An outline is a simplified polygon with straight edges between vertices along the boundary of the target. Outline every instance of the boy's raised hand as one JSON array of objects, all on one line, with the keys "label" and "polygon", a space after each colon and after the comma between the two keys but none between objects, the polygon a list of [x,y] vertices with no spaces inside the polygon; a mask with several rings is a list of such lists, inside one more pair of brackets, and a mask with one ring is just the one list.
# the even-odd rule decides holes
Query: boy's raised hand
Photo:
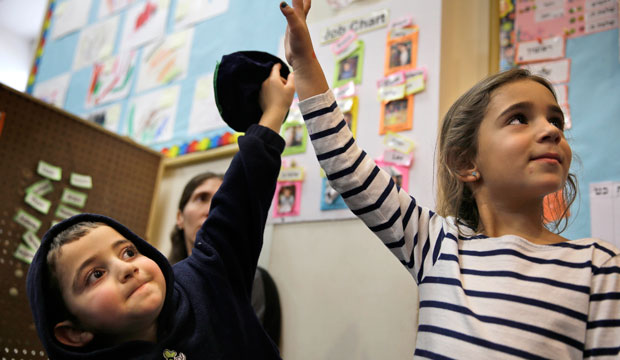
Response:
[{"label": "boy's raised hand", "polygon": [[278,133],[288,111],[289,111],[295,92],[294,77],[294,73],[290,73],[287,80],[280,76],[281,64],[277,63],[272,68],[270,75],[262,84],[259,96],[259,104],[264,113],[259,122],[260,125],[267,127]]},{"label": "boy's raised hand", "polygon": [[280,8],[287,21],[287,27],[285,37],[285,55],[289,64],[292,66],[296,75],[297,87],[297,91],[300,101],[310,97],[327,91],[328,85],[321,68],[315,55],[311,39],[306,22],[306,18],[311,6],[311,0],[292,0],[293,7],[289,6],[285,1],[280,4]]}]

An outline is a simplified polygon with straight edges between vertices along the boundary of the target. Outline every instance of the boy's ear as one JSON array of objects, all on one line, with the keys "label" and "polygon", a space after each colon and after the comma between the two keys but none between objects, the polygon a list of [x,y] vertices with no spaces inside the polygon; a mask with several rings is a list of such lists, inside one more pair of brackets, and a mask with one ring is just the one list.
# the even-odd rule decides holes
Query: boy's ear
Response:
[{"label": "boy's ear", "polygon": [[54,335],[58,341],[65,345],[76,347],[82,347],[89,343],[93,339],[94,335],[90,332],[82,330],[77,327],[70,320],[66,320],[59,323],[54,327]]}]

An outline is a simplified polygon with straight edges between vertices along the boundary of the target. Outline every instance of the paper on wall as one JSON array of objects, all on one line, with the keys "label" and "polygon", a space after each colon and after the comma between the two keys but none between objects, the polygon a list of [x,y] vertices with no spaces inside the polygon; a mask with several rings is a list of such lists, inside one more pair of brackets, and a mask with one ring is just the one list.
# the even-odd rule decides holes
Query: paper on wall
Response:
[{"label": "paper on wall", "polygon": [[152,92],[135,98],[130,108],[126,131],[128,135],[138,142],[144,144],[150,144],[163,141],[168,140],[172,137],[180,89],[179,85]]},{"label": "paper on wall", "polygon": [[175,20],[174,29],[177,30],[193,25],[197,23],[219,15],[224,13],[228,10],[229,4],[229,0],[178,0],[175,11],[174,22]]},{"label": "paper on wall", "polygon": [[115,41],[118,28],[119,16],[115,16],[108,19],[85,28],[80,34],[73,64],[73,69],[77,70],[101,60],[111,55],[114,50]]},{"label": "paper on wall", "polygon": [[70,0],[61,3],[54,9],[53,26],[51,33],[51,38],[55,40],[78,30],[86,25],[87,23],[92,0]]},{"label": "paper on wall", "polygon": [[111,57],[103,61],[94,63],[86,100],[86,108],[88,108],[126,98],[130,91],[133,79],[135,74],[137,57],[136,51],[130,51],[125,53]]},{"label": "paper on wall", "polygon": [[209,74],[200,77],[196,82],[193,100],[188,129],[188,133],[192,134],[227,126],[220,116],[215,100],[213,89],[213,74]]},{"label": "paper on wall", "polygon": [[146,0],[134,4],[130,9],[126,11],[120,48],[121,51],[129,50],[137,47],[164,35],[170,0]]},{"label": "paper on wall", "polygon": [[59,108],[63,108],[64,106],[66,94],[69,86],[71,74],[69,73],[65,73],[45,81],[40,82],[36,84],[33,90],[33,96],[45,102],[53,105]]}]

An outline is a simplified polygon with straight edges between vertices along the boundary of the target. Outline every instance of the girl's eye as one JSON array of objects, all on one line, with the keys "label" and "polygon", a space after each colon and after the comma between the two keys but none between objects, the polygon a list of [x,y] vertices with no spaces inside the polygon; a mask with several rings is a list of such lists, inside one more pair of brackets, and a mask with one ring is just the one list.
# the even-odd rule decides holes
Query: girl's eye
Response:
[{"label": "girl's eye", "polygon": [[510,125],[527,124],[527,118],[522,114],[517,114],[510,117],[508,124]]},{"label": "girl's eye", "polygon": [[89,273],[86,279],[86,283],[87,285],[91,285],[97,281],[99,279],[105,274],[105,271],[104,270],[96,269]]},{"label": "girl's eye", "polygon": [[129,259],[134,257],[138,254],[136,249],[132,247],[129,247],[125,248],[122,254],[122,258],[125,259]]},{"label": "girl's eye", "polygon": [[558,129],[563,130],[564,128],[564,122],[563,118],[559,117],[554,117],[549,120],[550,123],[558,128]]}]

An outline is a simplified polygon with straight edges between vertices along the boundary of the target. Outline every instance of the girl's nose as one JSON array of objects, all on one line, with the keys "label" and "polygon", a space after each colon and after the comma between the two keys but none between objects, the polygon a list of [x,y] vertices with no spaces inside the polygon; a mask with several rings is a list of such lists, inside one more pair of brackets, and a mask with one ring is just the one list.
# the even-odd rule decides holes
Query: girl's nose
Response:
[{"label": "girl's nose", "polygon": [[542,123],[542,127],[540,131],[540,141],[543,142],[549,141],[555,143],[559,143],[562,137],[562,130],[545,119]]}]

